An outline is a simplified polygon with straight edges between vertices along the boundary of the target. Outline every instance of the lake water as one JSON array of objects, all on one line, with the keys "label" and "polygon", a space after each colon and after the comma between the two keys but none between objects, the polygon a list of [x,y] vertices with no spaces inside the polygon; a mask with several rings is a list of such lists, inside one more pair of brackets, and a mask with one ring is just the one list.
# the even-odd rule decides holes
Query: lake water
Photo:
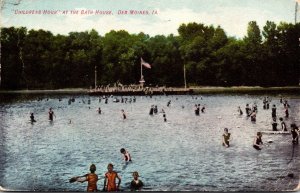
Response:
[{"label": "lake water", "polygon": [[[252,147],[253,140],[257,131],[272,130],[271,123],[271,109],[263,111],[262,104],[263,95],[213,95],[191,96],[159,96],[147,97],[136,96],[136,103],[114,103],[111,97],[106,105],[103,100],[99,103],[99,97],[84,95],[76,95],[74,104],[68,105],[69,95],[2,95],[0,105],[0,186],[9,190],[64,191],[85,191],[87,183],[68,183],[71,177],[88,173],[90,164],[94,163],[98,167],[96,172],[100,177],[98,188],[102,190],[103,184],[103,175],[106,171],[107,164],[112,162],[122,178],[121,188],[126,191],[132,179],[132,171],[138,171],[145,185],[144,190],[154,191],[161,190],[175,191],[180,190],[215,191],[274,191],[291,190],[297,187],[299,183],[300,164],[299,159],[299,145],[293,147],[291,140],[291,135],[263,135],[264,147],[260,152]],[[289,129],[292,122],[300,126],[300,97],[293,95],[285,95],[290,105],[290,118],[285,121]],[[245,103],[257,103],[258,107],[257,121],[253,124],[245,115]],[[224,127],[228,127],[233,139],[229,148],[224,148],[221,144],[221,138]],[[162,113],[150,117],[149,110],[151,105],[158,105],[159,112],[164,107],[168,121],[164,123]],[[270,105],[276,104],[278,116],[284,116],[283,106],[279,101],[279,95],[272,95]],[[126,166],[120,153],[122,146],[130,152],[133,162]],[[206,111],[199,116],[195,116],[193,106],[199,103],[206,106]],[[48,110],[52,106],[56,116],[53,123],[48,121]],[[34,112],[37,122],[32,125],[29,121],[29,112]],[[237,115],[237,106],[241,106],[244,116]],[[121,109],[125,110],[127,117],[126,121],[122,119]],[[101,116],[97,112],[98,106],[103,110]],[[294,179],[286,176],[290,173],[294,173]],[[171,100],[171,106],[167,107],[168,100]],[[87,104],[88,99],[92,100],[91,105]],[[266,143],[270,139],[274,143]]]}]

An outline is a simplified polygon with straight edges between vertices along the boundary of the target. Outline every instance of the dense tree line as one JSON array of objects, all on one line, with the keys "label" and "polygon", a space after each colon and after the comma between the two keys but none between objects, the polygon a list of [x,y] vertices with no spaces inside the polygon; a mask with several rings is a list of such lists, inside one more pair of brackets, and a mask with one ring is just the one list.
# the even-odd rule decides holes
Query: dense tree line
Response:
[{"label": "dense tree line", "polygon": [[88,87],[94,85],[94,71],[97,67],[97,85],[104,85],[111,84],[118,81],[124,84],[138,84],[140,76],[140,57],[152,65],[151,69],[144,68],[143,72],[147,85],[183,86],[184,82],[183,69],[185,65],[188,85],[231,86],[249,85],[274,86],[299,85],[300,53],[300,23],[295,24],[283,23],[277,24],[269,20],[261,30],[255,21],[248,23],[247,35],[241,39],[227,36],[222,28],[195,23],[182,24],[178,29],[179,36],[172,35],[167,36],[159,35],[152,37],[144,33],[130,34],[124,30],[118,31],[113,30],[103,36],[99,35],[97,31],[93,30],[82,32],[72,32],[67,35],[53,35],[50,31],[38,30],[28,30],[23,27],[17,28],[13,27],[7,28],[1,28],[1,60],[2,70],[1,75],[2,79],[1,84],[1,89],[15,89],[26,88],[30,89],[45,88]]}]

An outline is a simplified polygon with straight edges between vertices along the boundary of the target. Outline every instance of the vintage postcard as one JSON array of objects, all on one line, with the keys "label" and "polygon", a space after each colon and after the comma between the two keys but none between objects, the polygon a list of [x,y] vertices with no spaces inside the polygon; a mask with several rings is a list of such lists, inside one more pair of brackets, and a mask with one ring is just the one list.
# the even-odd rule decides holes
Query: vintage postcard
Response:
[{"label": "vintage postcard", "polygon": [[300,147],[299,142],[300,110],[300,0],[5,0],[1,0],[0,122],[0,191],[67,191],[111,192],[122,191],[198,191],[202,192],[247,191],[300,191]]}]

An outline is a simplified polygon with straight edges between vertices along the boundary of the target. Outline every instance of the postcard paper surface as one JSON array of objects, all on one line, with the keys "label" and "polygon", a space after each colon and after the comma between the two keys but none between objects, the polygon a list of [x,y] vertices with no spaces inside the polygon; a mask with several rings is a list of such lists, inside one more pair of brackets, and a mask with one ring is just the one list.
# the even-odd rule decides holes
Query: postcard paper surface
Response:
[{"label": "postcard paper surface", "polygon": [[300,110],[299,84],[300,78],[300,11],[299,0],[102,0],[1,0],[0,116],[0,191],[288,191],[299,190],[300,159],[299,140]]}]

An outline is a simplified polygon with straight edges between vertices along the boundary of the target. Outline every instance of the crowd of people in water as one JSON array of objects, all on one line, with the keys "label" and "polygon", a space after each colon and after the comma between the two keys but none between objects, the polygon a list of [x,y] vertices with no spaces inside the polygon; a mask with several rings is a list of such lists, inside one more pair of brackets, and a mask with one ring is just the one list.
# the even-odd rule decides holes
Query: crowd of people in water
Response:
[{"label": "crowd of people in water", "polygon": [[[287,125],[284,120],[289,120],[289,108],[291,108],[287,100],[280,99],[280,103],[284,109],[284,117],[278,117],[277,112],[276,106],[277,105],[273,104],[271,109],[272,127],[272,132],[277,133],[275,132],[290,133],[292,136],[292,144],[296,145],[299,141],[299,130],[298,126],[294,123],[290,123],[290,131],[288,131]],[[114,167],[112,163],[109,163],[107,167],[107,171],[104,176],[103,191],[119,191],[121,182],[121,176],[113,169]],[[77,176],[70,179],[70,183],[77,182],[88,182],[87,191],[98,191],[97,183],[99,179],[97,174],[95,174],[96,170],[96,167],[93,163],[90,167],[90,173],[82,176]],[[122,96],[118,97],[108,96],[104,96],[99,98],[99,104],[103,99],[104,104],[108,104],[109,98],[113,98],[112,102],[119,103],[136,103],[136,97],[126,97]],[[254,123],[256,122],[256,117],[258,113],[258,105],[255,103],[251,106],[248,104],[245,105],[245,114],[247,118],[250,118],[250,121]],[[132,191],[141,190],[144,184],[139,178],[139,173],[136,171],[132,173],[133,178],[130,184],[130,188]],[[257,150],[262,150],[264,144],[262,138],[263,131],[256,133],[253,142],[253,148]],[[224,128],[224,132],[222,135],[222,145],[227,148],[229,148],[232,141],[232,136],[228,128]],[[165,110],[163,108],[159,111],[157,105],[151,105],[149,112],[149,116],[153,116],[159,113],[163,114],[163,121],[167,123],[167,118]],[[195,104],[194,107],[195,116],[200,116],[201,113],[205,113],[206,109],[205,105]],[[131,156],[125,148],[121,148],[120,151],[124,158],[125,163],[127,164],[132,162]],[[271,101],[267,96],[263,100],[263,110],[269,110]],[[49,120],[53,122],[56,116],[52,108],[49,108],[48,115]],[[243,111],[239,105],[237,108],[237,113],[240,117],[244,115]],[[127,116],[125,110],[121,108],[122,119],[126,120]],[[30,112],[30,117],[31,123],[37,122],[34,117],[34,113]],[[75,102],[75,98],[70,98],[68,101],[69,106],[73,102]],[[173,101],[169,100],[166,105],[169,108],[172,102]],[[102,113],[101,106],[97,110],[98,114]],[[278,127],[277,118],[280,122],[280,129],[276,128]],[[91,103],[90,98],[87,102],[87,105]],[[192,96],[193,98],[197,99],[197,96]],[[86,103],[84,100],[81,102]],[[180,106],[183,108],[185,106]]]}]

